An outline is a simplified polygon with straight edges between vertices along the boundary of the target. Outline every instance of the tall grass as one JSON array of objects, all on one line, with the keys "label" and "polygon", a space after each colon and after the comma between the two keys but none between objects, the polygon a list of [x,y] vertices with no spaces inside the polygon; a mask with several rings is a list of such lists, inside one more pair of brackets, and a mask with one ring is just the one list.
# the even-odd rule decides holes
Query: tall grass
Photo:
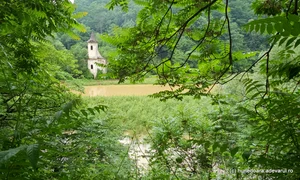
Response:
[{"label": "tall grass", "polygon": [[159,121],[163,119],[175,117],[179,118],[188,119],[196,119],[200,121],[204,116],[215,111],[211,105],[211,99],[204,97],[200,99],[194,99],[191,97],[187,97],[180,101],[172,99],[165,102],[162,102],[157,99],[145,96],[115,96],[113,97],[84,97],[84,100],[88,106],[94,106],[100,104],[106,105],[108,108],[106,114],[102,114],[97,118],[106,119],[107,121],[111,121],[120,127],[125,131],[132,133],[141,134],[145,133],[146,130],[150,130],[155,122]]}]

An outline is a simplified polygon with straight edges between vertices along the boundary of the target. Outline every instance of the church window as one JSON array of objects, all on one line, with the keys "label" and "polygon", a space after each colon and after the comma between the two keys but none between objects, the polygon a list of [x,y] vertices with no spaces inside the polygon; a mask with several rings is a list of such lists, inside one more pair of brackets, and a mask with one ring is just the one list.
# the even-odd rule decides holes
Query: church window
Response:
[{"label": "church window", "polygon": [[91,50],[93,50],[93,46],[91,46]]},{"label": "church window", "polygon": [[91,65],[91,69],[93,69],[93,65]]}]

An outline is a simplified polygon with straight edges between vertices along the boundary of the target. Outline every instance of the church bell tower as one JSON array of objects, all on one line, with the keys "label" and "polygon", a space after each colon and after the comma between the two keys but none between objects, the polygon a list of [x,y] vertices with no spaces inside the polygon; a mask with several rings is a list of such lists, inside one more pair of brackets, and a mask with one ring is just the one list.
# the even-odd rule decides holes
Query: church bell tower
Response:
[{"label": "church bell tower", "polygon": [[107,65],[107,61],[102,57],[98,50],[98,43],[96,40],[95,35],[92,31],[90,39],[87,41],[88,45],[88,68],[93,75],[95,79],[96,78],[98,70],[101,70],[103,74],[107,72],[107,68],[105,67],[101,67],[97,65],[100,64]]}]

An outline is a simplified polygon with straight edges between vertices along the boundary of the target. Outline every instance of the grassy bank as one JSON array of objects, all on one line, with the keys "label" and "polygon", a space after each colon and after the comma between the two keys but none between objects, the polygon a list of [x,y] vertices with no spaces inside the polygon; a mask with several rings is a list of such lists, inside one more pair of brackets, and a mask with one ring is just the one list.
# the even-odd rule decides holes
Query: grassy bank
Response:
[{"label": "grassy bank", "polygon": [[[63,82],[64,84],[73,89],[74,88],[82,86],[88,86],[105,85],[124,85],[133,84],[133,83],[129,81],[131,80],[127,80],[123,83],[117,83],[120,82],[116,79],[101,80],[89,79],[75,79],[71,80],[67,80]],[[156,82],[156,77],[154,76],[146,78],[142,81],[137,83],[140,84],[155,84]]]}]

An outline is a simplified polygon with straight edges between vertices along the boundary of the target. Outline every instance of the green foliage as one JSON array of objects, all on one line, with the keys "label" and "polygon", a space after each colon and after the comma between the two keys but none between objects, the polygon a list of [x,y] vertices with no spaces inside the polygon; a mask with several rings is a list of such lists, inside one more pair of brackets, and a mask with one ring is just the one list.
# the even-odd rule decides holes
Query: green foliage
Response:
[{"label": "green foliage", "polygon": [[[148,179],[174,178],[178,177],[183,179],[190,178],[198,179],[218,176],[230,178],[228,174],[223,175],[215,172],[213,164],[220,163],[218,168],[222,168],[225,160],[227,166],[224,170],[229,171],[230,167],[236,167],[226,162],[233,158],[238,152],[237,142],[233,144],[232,140],[238,140],[237,136],[231,133],[230,134],[225,131],[230,129],[231,122],[224,123],[225,119],[221,121],[220,119],[215,122],[215,116],[220,113],[216,107],[212,103],[211,99],[207,97],[200,100],[194,99],[191,97],[185,98],[181,101],[173,100],[168,100],[165,102],[161,102],[157,99],[146,97],[98,97],[94,98],[85,98],[89,105],[99,101],[108,106],[107,117],[117,124],[122,124],[121,129],[134,138],[138,138],[141,136],[146,136],[147,141],[141,142],[151,144],[151,148],[146,156],[150,158],[149,166],[143,178]],[[230,112],[229,104],[227,108],[229,114]]]},{"label": "green foliage", "polygon": [[33,145],[29,145],[26,150],[27,155],[30,162],[33,168],[33,169],[37,169],[37,165],[39,158],[39,153],[40,149],[39,148],[39,144],[31,144]]},{"label": "green foliage", "polygon": [[[151,129],[153,120],[159,119],[163,117],[167,117],[171,115],[176,113],[181,106],[186,106],[186,104],[190,103],[191,107],[197,106],[197,101],[192,101],[191,98],[183,100],[180,104],[177,100],[170,100],[165,103],[153,98],[147,97],[128,97],[100,97],[86,98],[86,101],[91,104],[95,104],[99,102],[106,104],[108,108],[106,116],[112,120],[117,122],[115,124],[123,124],[122,129],[130,131],[134,130],[138,134],[145,132],[147,129]],[[189,110],[191,108],[185,107]]]},{"label": "green foliage", "polygon": [[[296,41],[294,48],[295,48],[299,45],[300,41],[297,36],[300,34],[299,26],[300,27],[299,17],[296,15],[291,14],[288,17],[278,16],[255,20],[249,23],[245,26],[247,31],[248,29],[250,32],[254,30],[262,34],[266,32],[266,33],[270,35],[275,35],[271,38],[273,39],[273,43],[279,42],[279,46],[286,42],[286,47],[288,47]],[[276,32],[276,35],[273,34]]]},{"label": "green foliage", "polygon": [[87,58],[88,60],[87,53],[87,47],[86,43],[78,43],[72,46],[71,47],[70,52],[73,54],[77,61],[77,65],[79,70],[82,71],[84,77],[87,78],[93,78],[93,77],[87,67]]},{"label": "green foliage", "polygon": [[12,149],[10,149],[6,151],[1,151],[0,153],[1,161],[0,159],[0,164],[3,164],[4,163],[17,154],[21,151],[25,150],[26,148],[26,146],[22,146]]},{"label": "green foliage", "polygon": [[107,108],[101,105],[89,106],[83,104],[80,98],[73,94],[55,78],[59,76],[78,77],[81,73],[78,69],[74,56],[57,41],[52,41],[53,46],[48,38],[58,32],[65,32],[73,36],[72,28],[76,28],[82,31],[84,30],[73,17],[74,6],[67,0],[47,1],[36,0],[32,1],[17,1],[9,0],[0,2],[0,78],[0,179],[91,179],[91,177],[109,179],[128,179],[131,175],[130,159],[120,172],[116,172],[113,167],[117,167],[121,161],[129,158],[118,141],[120,135],[115,132],[115,127],[107,121],[97,121],[93,119],[98,113],[102,113]]},{"label": "green foliage", "polygon": [[271,15],[277,15],[281,13],[284,9],[284,1],[279,1],[273,0],[265,1],[257,0],[253,3],[253,7],[256,14],[265,14],[270,16]]},{"label": "green foliage", "polygon": [[[160,84],[168,84],[172,86],[182,86],[182,89],[193,89],[190,91],[203,93],[208,86],[205,82],[207,78],[210,80],[218,80],[223,76],[225,71],[238,72],[247,68],[237,61],[243,62],[248,65],[246,58],[239,56],[235,56],[234,50],[244,49],[242,40],[244,36],[239,32],[232,29],[225,28],[226,24],[230,23],[228,19],[221,18],[213,14],[218,12],[225,13],[228,17],[228,10],[221,1],[203,2],[192,1],[179,3],[179,2],[174,3],[167,1],[161,3],[138,1],[144,8],[138,14],[135,27],[125,28],[114,28],[113,36],[109,35],[102,35],[103,39],[118,48],[108,56],[110,63],[109,67],[114,74],[116,74],[122,83],[127,77],[131,77],[134,81],[139,79],[151,72],[158,74]],[[184,93],[184,91],[178,91],[177,94],[185,94],[189,95],[194,93]],[[230,45],[225,44],[230,41],[242,41],[239,43],[230,43]],[[230,67],[234,64],[238,68],[234,69]],[[230,26],[234,26],[231,22]],[[194,74],[190,72],[198,72]]]},{"label": "green foliage", "polygon": [[[111,55],[111,67],[122,81],[129,77],[137,79],[154,70],[158,75],[160,84],[168,84],[173,87],[180,87],[173,91],[166,91],[154,96],[164,99],[175,98],[184,100],[184,95],[192,95],[197,98],[212,92],[212,87],[220,86],[226,90],[216,92],[211,95],[214,106],[207,114],[194,119],[188,115],[182,119],[180,115],[162,118],[156,121],[149,132],[149,141],[152,145],[150,156],[150,168],[148,175],[153,178],[175,178],[179,179],[207,177],[207,179],[219,178],[238,179],[256,178],[295,179],[299,178],[299,151],[298,124],[299,65],[298,61],[299,31],[298,1],[254,1],[253,6],[254,12],[263,16],[246,24],[246,30],[250,32],[254,31],[258,34],[267,34],[270,38],[268,51],[262,51],[257,60],[253,58],[255,53],[248,54],[243,51],[239,52],[240,48],[244,50],[242,39],[242,35],[250,37],[260,37],[256,35],[249,35],[236,31],[237,24],[231,22],[229,10],[231,3],[219,1],[196,1],[191,0],[182,2],[168,1],[137,1],[143,8],[138,15],[135,27],[125,28],[115,28],[113,36],[109,35],[103,36],[105,40],[116,46],[118,52]],[[283,173],[267,173],[266,169],[290,169]],[[242,172],[247,169],[264,171],[248,174]],[[213,168],[222,169],[226,174],[217,174]],[[182,48],[187,41],[192,43],[187,49]],[[244,79],[243,83],[232,80],[235,78]],[[233,174],[228,173],[230,169],[237,169]],[[112,1],[112,6],[119,5],[117,1]],[[228,86],[219,85],[229,82]],[[189,134],[188,138],[184,137],[185,133]],[[239,25],[248,21],[242,20]],[[234,72],[242,73],[242,75],[234,74]],[[206,127],[204,121],[211,126]],[[200,163],[208,162],[206,166]],[[235,1],[236,5],[242,1]]]},{"label": "green foliage", "polygon": [[[300,163],[299,140],[299,56],[299,30],[298,1],[259,0],[253,3],[253,8],[256,14],[264,15],[258,19],[246,10],[250,3],[237,0],[231,2],[218,0],[208,1],[187,0],[183,1],[135,1],[140,7],[126,0],[98,1],[79,1],[80,5],[77,9],[84,8],[91,12],[72,14],[75,8],[68,0],[46,1],[18,1],[8,0],[0,3],[0,140],[0,179],[7,179],[235,179],[299,179]],[[114,52],[106,54],[110,59],[110,77],[117,77],[123,83],[129,76],[133,82],[143,79],[148,74],[157,74],[159,84],[167,84],[175,89],[171,91],[165,91],[151,96],[161,98],[165,103],[149,97],[102,97],[82,99],[71,93],[56,79],[71,79],[89,75],[85,63],[86,55],[85,44],[81,42],[77,44],[67,36],[58,33],[58,41],[48,40],[49,36],[61,31],[76,39],[82,36],[84,42],[90,37],[83,33],[86,29],[73,18],[86,16],[81,20],[100,33],[107,32],[100,37],[114,46],[101,42],[100,46]],[[143,143],[150,144],[150,150],[143,155],[149,159],[148,168],[143,171],[132,157],[130,150],[134,141],[139,141],[138,135],[149,135]],[[246,52],[264,46],[263,38],[257,34],[267,34],[270,38],[270,47],[255,60],[256,52]],[[283,173],[256,172],[251,174],[243,173],[244,170],[269,170],[289,170]],[[126,146],[120,142],[125,133],[133,138],[130,145]],[[257,35],[249,35],[238,28],[250,19],[255,19],[244,26],[249,32],[256,31]],[[109,16],[103,5],[107,3],[108,9],[115,9],[114,16]],[[123,15],[116,6],[120,6],[130,14]],[[72,31],[73,27],[82,33],[78,36]],[[105,18],[123,16],[109,21]],[[170,97],[182,100],[169,100]]]},{"label": "green foliage", "polygon": [[[125,26],[135,24],[136,15],[140,8],[132,2],[121,1],[117,1],[101,0],[90,1],[82,0],[78,0],[74,2],[77,6],[76,12],[80,12],[83,11],[87,11],[88,13],[86,16],[80,19],[80,22],[89,27],[94,31],[101,33],[109,33],[114,25],[121,26]],[[121,8],[117,7],[112,7],[118,4],[123,6]],[[126,13],[124,11],[129,7],[132,9]]]},{"label": "green foliage", "polygon": [[[76,60],[72,53],[67,50],[63,47],[60,49],[56,49],[52,44],[48,43],[33,43],[36,49],[34,56],[40,60],[42,64],[47,64],[48,67],[43,67],[45,68],[54,76],[59,80],[72,79],[72,77],[77,78],[83,73],[78,70],[77,60],[76,62]],[[43,63],[43,62],[47,62],[48,63]]]}]

